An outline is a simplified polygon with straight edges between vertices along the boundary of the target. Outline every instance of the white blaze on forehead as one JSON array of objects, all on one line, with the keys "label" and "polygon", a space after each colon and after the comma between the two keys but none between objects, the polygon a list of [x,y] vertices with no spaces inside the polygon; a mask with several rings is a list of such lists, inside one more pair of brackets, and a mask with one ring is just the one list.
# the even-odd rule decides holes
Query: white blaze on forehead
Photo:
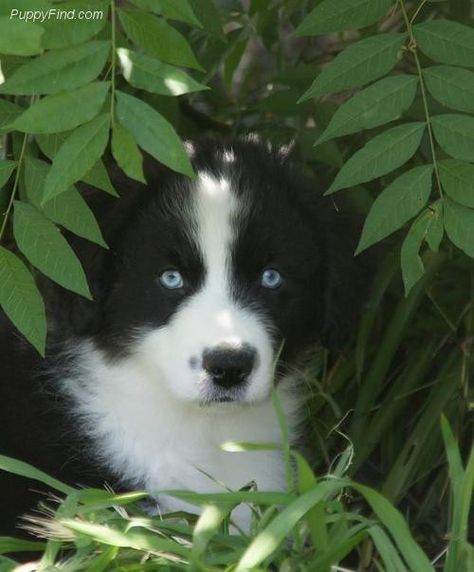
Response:
[{"label": "white blaze on forehead", "polygon": [[230,257],[233,238],[232,221],[237,209],[237,199],[231,190],[229,181],[222,177],[215,177],[205,172],[200,172],[196,184],[195,204],[197,224],[197,238],[206,269],[205,288],[210,288],[215,294],[228,295],[228,282],[230,270]]}]

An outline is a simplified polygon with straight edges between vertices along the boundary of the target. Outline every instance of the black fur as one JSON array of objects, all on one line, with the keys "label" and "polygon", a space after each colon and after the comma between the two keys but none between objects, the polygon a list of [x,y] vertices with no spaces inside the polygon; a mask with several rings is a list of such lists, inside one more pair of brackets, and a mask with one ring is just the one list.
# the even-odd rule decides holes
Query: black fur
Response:
[{"label": "black fur", "polygon": [[[235,189],[247,200],[250,216],[233,222],[239,226],[239,238],[233,250],[234,298],[247,306],[255,305],[268,316],[275,329],[275,341],[285,340],[282,363],[292,359],[301,349],[318,340],[328,347],[336,346],[346,339],[357,317],[366,290],[367,268],[364,258],[353,258],[356,236],[353,222],[342,209],[336,210],[333,203],[294,169],[283,154],[255,141],[231,141],[236,160],[230,165],[222,162],[222,145],[207,139],[194,144],[194,168],[229,176]],[[145,163],[147,186],[130,180],[115,168],[111,171],[112,182],[121,195],[120,201],[82,189],[96,212],[110,250],[105,250],[91,243],[70,236],[71,242],[84,265],[95,301],[91,303],[44,280],[42,286],[46,298],[51,329],[47,363],[54,368],[54,348],[64,340],[72,337],[93,336],[112,358],[127,351],[129,336],[135,326],[163,324],[187,296],[200,287],[204,277],[202,260],[186,236],[186,220],[172,206],[184,202],[192,183],[184,177],[165,169],[147,156]],[[0,315],[0,367],[2,374],[0,389],[0,452],[29,462],[67,482],[100,486],[109,477],[83,453],[82,441],[59,396],[55,392],[41,360]],[[33,498],[28,489],[42,489],[38,485],[0,473],[0,534],[11,534],[15,517],[32,508]],[[161,292],[157,303],[159,287],[156,283],[159,272],[177,260],[184,264],[188,281],[183,292]],[[286,276],[285,287],[274,291],[263,291],[257,285],[259,272],[266,265],[281,270]]]}]

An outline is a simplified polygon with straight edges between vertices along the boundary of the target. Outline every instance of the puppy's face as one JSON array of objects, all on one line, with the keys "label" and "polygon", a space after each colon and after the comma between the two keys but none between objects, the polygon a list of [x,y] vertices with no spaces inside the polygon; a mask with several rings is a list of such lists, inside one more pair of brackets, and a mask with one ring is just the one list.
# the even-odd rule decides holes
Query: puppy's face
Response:
[{"label": "puppy's face", "polygon": [[277,156],[249,156],[241,158],[230,148],[216,149],[212,163],[195,160],[196,180],[180,178],[162,188],[148,188],[150,196],[122,238],[118,255],[120,262],[114,285],[107,298],[100,335],[102,348],[121,359],[131,360],[141,368],[150,382],[160,384],[178,399],[204,404],[234,402],[256,402],[268,398],[274,381],[277,362],[291,360],[297,351],[316,338],[321,319],[321,302],[327,282],[327,271],[323,263],[323,239],[317,216],[308,212],[300,192],[291,179],[291,173],[279,165]]}]

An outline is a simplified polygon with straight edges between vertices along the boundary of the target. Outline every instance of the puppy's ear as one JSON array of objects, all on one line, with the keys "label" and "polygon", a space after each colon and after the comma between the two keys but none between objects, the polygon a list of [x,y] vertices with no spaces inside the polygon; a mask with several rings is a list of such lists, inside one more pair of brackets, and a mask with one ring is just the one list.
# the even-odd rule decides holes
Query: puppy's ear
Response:
[{"label": "puppy's ear", "polygon": [[370,252],[354,257],[354,253],[360,233],[360,225],[354,220],[354,216],[332,207],[328,213],[325,236],[324,269],[325,282],[324,289],[322,314],[321,341],[324,346],[330,349],[340,347],[350,336],[354,331],[359,316],[368,296],[371,278],[375,264],[375,255]]}]

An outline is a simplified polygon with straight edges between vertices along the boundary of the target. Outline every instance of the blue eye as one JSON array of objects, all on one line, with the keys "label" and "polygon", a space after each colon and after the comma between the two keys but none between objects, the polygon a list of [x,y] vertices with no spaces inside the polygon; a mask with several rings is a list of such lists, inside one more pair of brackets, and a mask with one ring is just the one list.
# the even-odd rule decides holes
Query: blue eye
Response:
[{"label": "blue eye", "polygon": [[162,286],[166,288],[171,290],[178,289],[182,288],[184,286],[184,282],[183,278],[181,274],[178,270],[166,270],[160,275],[159,280]]},{"label": "blue eye", "polygon": [[277,270],[273,269],[265,269],[261,276],[261,286],[265,288],[273,289],[277,289],[283,283],[283,279],[281,275]]}]

